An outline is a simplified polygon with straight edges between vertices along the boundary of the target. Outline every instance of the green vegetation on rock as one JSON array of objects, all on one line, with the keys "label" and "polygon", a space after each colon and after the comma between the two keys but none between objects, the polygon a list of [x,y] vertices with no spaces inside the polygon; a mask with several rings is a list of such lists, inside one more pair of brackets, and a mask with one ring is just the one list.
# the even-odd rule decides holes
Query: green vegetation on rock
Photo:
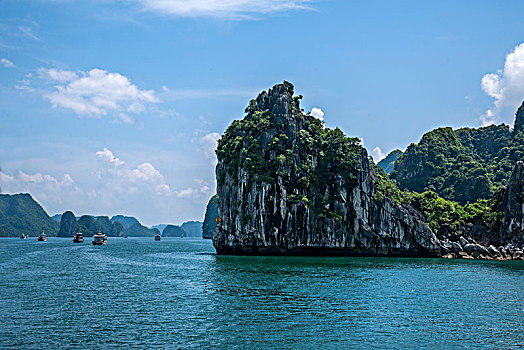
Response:
[{"label": "green vegetation on rock", "polygon": [[35,200],[28,194],[18,194],[12,195],[4,194],[0,194],[0,237],[14,237],[23,234],[27,234],[31,236],[36,236],[44,230],[48,236],[56,236],[59,226],[57,222],[53,220]]},{"label": "green vegetation on rock", "polygon": [[500,200],[498,195],[487,199],[479,199],[473,203],[467,203],[463,205],[455,201],[446,200],[433,191],[426,191],[422,193],[413,192],[407,190],[401,191],[395,182],[390,179],[388,175],[383,172],[377,174],[375,199],[378,203],[387,197],[401,204],[409,205],[424,215],[425,221],[439,239],[455,236],[460,236],[467,224],[482,225],[488,230],[493,231],[497,231],[502,223],[503,218],[503,214],[500,210]]},{"label": "green vegetation on rock", "polygon": [[524,121],[524,105],[519,108],[513,132],[507,125],[493,125],[481,128],[463,128],[455,130],[448,127],[436,129],[425,134],[418,144],[411,144],[395,163],[394,170],[391,174],[391,178],[397,181],[400,188],[418,192],[434,191],[444,198],[458,202],[462,204],[475,202],[480,199],[489,199],[496,193],[498,189],[506,184],[517,161],[524,158],[524,129],[522,125]]},{"label": "green vegetation on rock", "polygon": [[274,114],[267,110],[259,110],[253,99],[246,110],[247,114],[243,119],[233,121],[219,141],[216,153],[219,163],[224,165],[226,171],[218,173],[217,181],[219,186],[225,182],[226,173],[235,180],[243,176],[239,169],[244,172],[249,181],[255,181],[258,185],[267,184],[275,184],[279,181],[285,183],[288,190],[287,201],[291,203],[300,203],[314,208],[316,215],[329,217],[340,216],[333,207],[327,204],[337,195],[326,190],[334,183],[342,182],[349,190],[356,185],[362,147],[358,138],[348,137],[338,128],[332,129],[326,128],[320,120],[310,115],[303,114],[300,105],[301,96],[296,96],[292,99],[289,116],[286,109],[286,118],[291,118],[292,125],[278,113]]},{"label": "green vegetation on rock", "polygon": [[165,237],[184,237],[186,236],[186,232],[179,226],[175,225],[167,225],[162,232],[162,236]]}]

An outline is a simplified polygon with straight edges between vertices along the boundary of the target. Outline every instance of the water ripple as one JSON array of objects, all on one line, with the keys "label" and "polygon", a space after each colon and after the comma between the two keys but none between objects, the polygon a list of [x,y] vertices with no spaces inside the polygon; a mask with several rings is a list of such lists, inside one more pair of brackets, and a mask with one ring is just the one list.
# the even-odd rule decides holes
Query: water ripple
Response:
[{"label": "water ripple", "polygon": [[89,243],[73,244],[70,239],[50,238],[48,242],[37,242],[32,239],[0,239],[0,348],[32,349],[51,348],[86,349],[175,348],[219,348],[236,349],[281,348],[285,349],[352,348],[366,349],[383,348],[419,349],[424,347],[444,349],[516,349],[524,347],[524,262],[452,261],[439,259],[280,257],[240,257],[216,256],[210,242],[197,239],[164,239],[158,243],[150,239],[110,239],[108,246],[96,247]]}]

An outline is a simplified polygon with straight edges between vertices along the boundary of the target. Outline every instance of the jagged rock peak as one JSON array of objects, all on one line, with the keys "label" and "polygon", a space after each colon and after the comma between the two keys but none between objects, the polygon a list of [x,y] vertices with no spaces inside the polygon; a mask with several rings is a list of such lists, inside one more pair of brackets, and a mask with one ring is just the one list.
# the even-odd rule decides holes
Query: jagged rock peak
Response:
[{"label": "jagged rock peak", "polygon": [[78,232],[78,224],[74,215],[71,211],[67,211],[62,214],[60,223],[60,227],[59,231],[57,235],[59,237],[71,237]]},{"label": "jagged rock peak", "polygon": [[520,131],[524,129],[524,102],[523,102],[516,112],[516,115],[514,127],[514,131],[516,132]]},{"label": "jagged rock peak", "polygon": [[395,256],[439,256],[441,252],[440,242],[424,221],[420,213],[386,198],[382,200],[375,198],[375,182],[379,180],[370,166],[367,153],[355,138],[348,137],[339,129],[324,128],[321,121],[303,113],[299,105],[300,96],[293,96],[294,91],[292,83],[284,82],[261,94],[251,101],[244,119],[232,123],[219,141],[217,149],[217,182],[218,210],[221,221],[212,240],[218,254],[349,255]]},{"label": "jagged rock peak", "polygon": [[252,114],[257,111],[266,112],[270,112],[278,120],[286,119],[292,116],[293,110],[293,105],[299,112],[299,104],[298,99],[293,99],[294,89],[294,85],[287,81],[285,81],[281,84],[274,85],[268,92],[264,91],[260,93],[256,99],[252,100],[246,110],[247,113]]}]

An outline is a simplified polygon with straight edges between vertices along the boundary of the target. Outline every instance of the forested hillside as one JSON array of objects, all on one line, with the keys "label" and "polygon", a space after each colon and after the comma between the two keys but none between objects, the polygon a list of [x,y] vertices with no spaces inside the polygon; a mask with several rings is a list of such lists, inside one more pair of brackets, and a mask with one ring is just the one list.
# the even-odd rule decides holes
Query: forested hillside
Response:
[{"label": "forested hillside", "polygon": [[411,144],[395,163],[394,170],[391,174],[391,178],[397,181],[400,188],[418,192],[433,191],[446,199],[456,201],[462,204],[474,202],[479,199],[490,199],[500,187],[506,184],[517,161],[524,159],[524,103],[517,112],[513,131],[505,124],[488,126],[481,128],[463,128],[455,130],[449,127],[436,129],[425,134],[418,144]]}]

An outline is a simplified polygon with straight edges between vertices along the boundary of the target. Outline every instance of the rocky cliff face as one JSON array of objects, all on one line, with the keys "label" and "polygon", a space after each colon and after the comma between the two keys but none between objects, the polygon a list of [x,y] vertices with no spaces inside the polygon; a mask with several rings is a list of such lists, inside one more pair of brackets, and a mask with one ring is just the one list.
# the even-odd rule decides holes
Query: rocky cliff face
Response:
[{"label": "rocky cliff face", "polygon": [[184,237],[186,236],[186,232],[179,226],[175,225],[167,225],[164,229],[162,233],[162,236],[165,237]]},{"label": "rocky cliff face", "polygon": [[502,210],[504,214],[504,220],[501,234],[505,242],[509,243],[517,247],[524,248],[524,162],[518,161],[516,165],[505,192],[502,204]]},{"label": "rocky cliff face", "polygon": [[516,134],[524,130],[524,102],[523,102],[517,111],[515,116],[516,116],[515,120],[513,133]]},{"label": "rocky cliff face", "polygon": [[218,200],[217,195],[214,195],[209,201],[206,208],[205,216],[204,221],[202,227],[202,238],[207,239],[211,239],[216,232],[217,224],[215,220],[218,215]]},{"label": "rocky cliff face", "polygon": [[65,211],[61,216],[60,224],[60,228],[58,233],[57,236],[60,237],[72,237],[78,232],[78,224],[74,215],[71,211]]},{"label": "rocky cliff face", "polygon": [[418,212],[407,206],[403,206],[387,198],[378,201],[374,200],[376,175],[370,166],[366,150],[359,146],[357,139],[348,138],[338,129],[326,129],[319,120],[302,112],[299,102],[300,97],[294,97],[293,84],[284,82],[261,94],[251,102],[244,120],[233,122],[219,142],[217,176],[218,209],[222,220],[212,241],[218,254],[312,254],[371,256],[441,256],[441,244]]}]

